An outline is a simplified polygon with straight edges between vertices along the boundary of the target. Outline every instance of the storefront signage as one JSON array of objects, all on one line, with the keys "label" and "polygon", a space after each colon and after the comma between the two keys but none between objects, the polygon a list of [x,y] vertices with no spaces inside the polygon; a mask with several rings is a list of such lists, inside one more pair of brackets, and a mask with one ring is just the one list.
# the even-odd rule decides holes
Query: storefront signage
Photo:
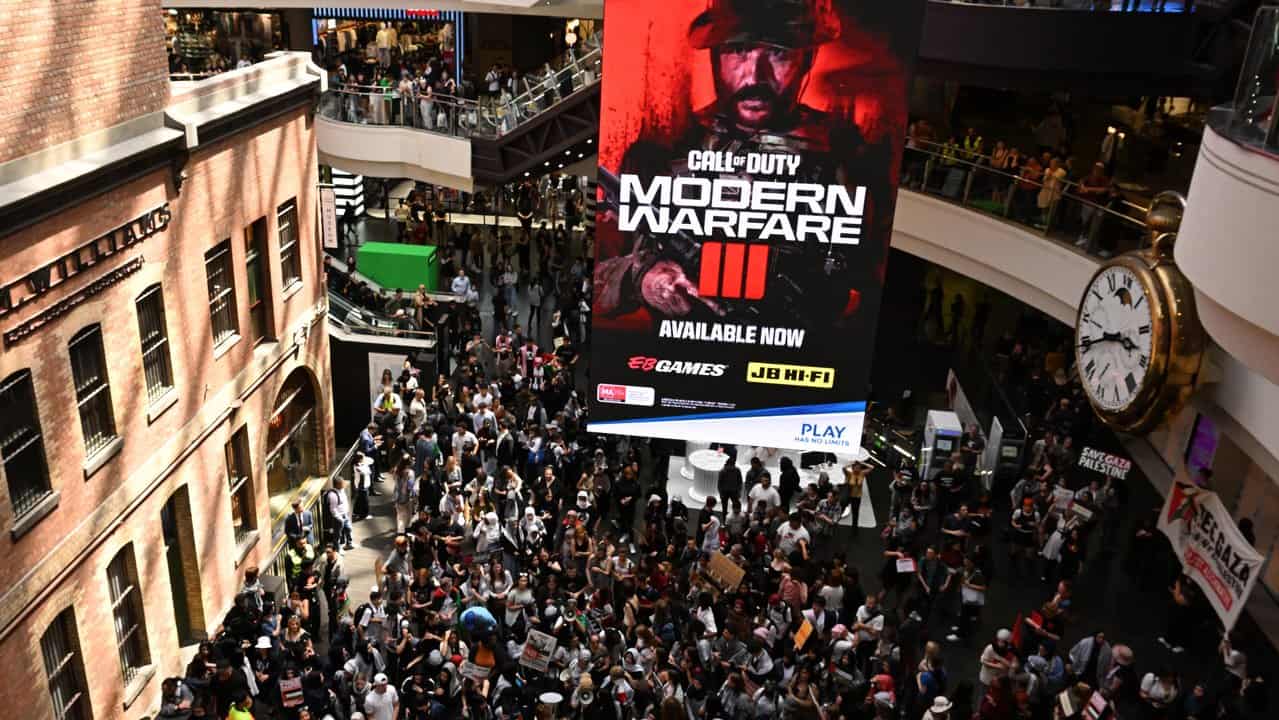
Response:
[{"label": "storefront signage", "polygon": [[335,188],[331,185],[320,185],[319,190],[320,223],[322,239],[322,247],[326,249],[339,249]]},{"label": "storefront signage", "polygon": [[[25,306],[56,287],[114,255],[167,228],[172,216],[169,205],[165,204],[107,232],[61,257],[0,288],[0,318]],[[48,310],[37,317],[48,315]],[[6,334],[7,339],[16,330]],[[83,289],[78,295],[85,294]]]},{"label": "storefront signage", "polygon": [[[860,447],[868,378],[895,206],[897,170],[905,133],[910,68],[918,49],[924,1],[899,0],[870,11],[859,0],[669,0],[605,0],[606,25],[633,30],[609,37],[609,70],[602,85],[599,168],[591,350],[592,432],[853,453]],[[634,364],[636,356],[656,362]]]},{"label": "storefront signage", "polygon": [[89,299],[141,269],[144,258],[137,257],[103,276],[71,295],[65,298],[8,331],[4,333],[5,345],[11,346],[19,342],[51,322],[68,313]]},{"label": "storefront signage", "polygon": [[1199,584],[1228,631],[1234,626],[1259,575],[1264,558],[1243,536],[1231,515],[1215,493],[1188,483],[1178,481],[1173,484],[1158,520],[1158,527],[1168,538],[1183,568],[1183,572]]},{"label": "storefront signage", "polygon": [[1103,452],[1093,448],[1086,447],[1082,450],[1077,463],[1078,467],[1089,470],[1117,479],[1125,480],[1132,467],[1132,461],[1119,456]]}]

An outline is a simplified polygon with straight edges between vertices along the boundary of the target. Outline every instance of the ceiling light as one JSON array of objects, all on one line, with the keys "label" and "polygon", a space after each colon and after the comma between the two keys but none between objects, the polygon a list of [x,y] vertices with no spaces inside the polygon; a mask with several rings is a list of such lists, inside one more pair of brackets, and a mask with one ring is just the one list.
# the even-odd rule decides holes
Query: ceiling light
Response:
[{"label": "ceiling light", "polygon": [[584,158],[584,153],[578,153],[578,158]]},{"label": "ceiling light", "polygon": [[588,144],[591,144],[593,141],[593,139],[589,139],[585,142]]},{"label": "ceiling light", "polygon": [[565,151],[565,155],[571,155],[572,152],[571,149]]}]

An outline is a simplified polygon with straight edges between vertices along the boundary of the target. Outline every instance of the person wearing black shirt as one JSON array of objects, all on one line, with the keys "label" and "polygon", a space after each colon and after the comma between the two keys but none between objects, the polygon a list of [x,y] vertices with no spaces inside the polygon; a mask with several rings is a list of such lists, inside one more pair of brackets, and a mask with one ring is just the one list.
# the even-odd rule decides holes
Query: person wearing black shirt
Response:
[{"label": "person wearing black shirt", "polygon": [[567,377],[566,386],[571,387],[574,383],[574,376],[576,365],[578,358],[578,354],[571,340],[567,338],[567,330],[564,340],[555,352],[556,357],[560,363],[562,371]]},{"label": "person wearing black shirt", "polygon": [[637,503],[641,490],[636,474],[632,467],[628,466],[623,468],[614,487],[614,494],[617,500],[618,516],[618,524],[625,534],[629,534],[629,530],[633,525]]},{"label": "person wearing black shirt", "polygon": [[230,662],[224,660],[218,663],[217,670],[210,684],[210,691],[214,699],[214,716],[220,718],[225,718],[236,700],[248,694],[248,684],[242,668],[232,666]]},{"label": "person wearing black shirt", "polygon": [[953,460],[945,464],[936,479],[936,485],[938,489],[938,507],[943,518],[954,511],[965,498],[967,487],[966,479],[962,467]]},{"label": "person wearing black shirt", "polygon": [[967,503],[961,503],[956,512],[948,515],[944,519],[942,525],[942,533],[947,536],[951,542],[957,542],[961,548],[965,548],[974,528],[972,522]]},{"label": "person wearing black shirt", "polygon": [[719,496],[727,506],[730,499],[740,499],[742,495],[743,477],[741,471],[737,466],[735,460],[735,455],[727,455],[723,466],[718,474],[717,489]]}]

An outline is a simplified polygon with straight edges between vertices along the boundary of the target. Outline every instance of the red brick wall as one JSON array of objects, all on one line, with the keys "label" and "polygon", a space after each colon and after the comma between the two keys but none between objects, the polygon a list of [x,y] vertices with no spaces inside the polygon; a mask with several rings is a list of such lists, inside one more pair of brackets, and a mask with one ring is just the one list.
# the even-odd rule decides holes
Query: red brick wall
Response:
[{"label": "red brick wall", "polygon": [[[158,696],[160,678],[182,671],[159,520],[162,506],[180,485],[188,485],[206,625],[213,629],[232,600],[239,578],[224,466],[224,446],[236,428],[248,424],[261,538],[244,562],[265,562],[270,543],[263,447],[267,421],[288,373],[302,366],[319,380],[322,438],[331,438],[327,337],[323,320],[313,326],[300,354],[291,352],[293,337],[284,333],[310,314],[323,297],[314,203],[316,163],[314,137],[303,109],[193,154],[181,196],[174,195],[166,172],[156,173],[0,241],[0,284],[11,280],[167,200],[174,216],[168,229],[57,288],[32,306],[0,320],[2,332],[134,256],[146,258],[142,269],[0,355],[0,379],[24,367],[32,370],[54,489],[61,493],[60,506],[17,541],[0,534],[6,561],[0,564],[0,606],[17,609],[46,589],[52,592],[29,617],[9,626],[0,618],[0,674],[15,686],[39,689],[28,708],[37,718],[51,714],[38,642],[50,619],[74,600],[82,648],[89,662],[90,694],[96,718],[140,717]],[[69,337],[95,321],[102,325],[118,434],[125,440],[121,452],[87,480],[83,475],[84,451],[66,347]],[[125,713],[104,570],[117,550],[132,541],[145,598],[150,651],[159,668],[140,700]],[[157,281],[162,284],[178,403],[148,421],[134,299]],[[260,216],[268,216],[268,264],[279,341],[252,347],[248,333],[243,228]],[[229,236],[232,240],[241,340],[215,359],[209,321],[204,251]],[[292,197],[297,197],[303,287],[286,299],[281,298],[275,207]],[[193,442],[195,449],[112,531],[106,523],[126,510]],[[11,527],[13,518],[6,492],[0,491],[0,529]],[[243,395],[243,405],[221,424],[211,423],[236,395]],[[74,563],[73,573],[56,582],[57,571]]]},{"label": "red brick wall", "polygon": [[6,58],[5,71],[0,74],[0,163],[165,108],[169,90],[162,12],[159,0],[95,0],[52,0],[38,3],[7,2],[4,9],[4,32],[0,33],[0,57]]}]

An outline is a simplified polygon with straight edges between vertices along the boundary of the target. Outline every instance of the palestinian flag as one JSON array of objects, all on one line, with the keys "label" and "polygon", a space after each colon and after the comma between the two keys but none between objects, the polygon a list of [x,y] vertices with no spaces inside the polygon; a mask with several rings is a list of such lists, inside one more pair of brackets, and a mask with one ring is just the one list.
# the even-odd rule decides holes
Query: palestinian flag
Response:
[{"label": "palestinian flag", "polygon": [[1182,521],[1187,525],[1193,521],[1198,502],[1197,497],[1200,491],[1197,487],[1184,483],[1174,482],[1167,505],[1166,523],[1170,524],[1178,520]]}]

